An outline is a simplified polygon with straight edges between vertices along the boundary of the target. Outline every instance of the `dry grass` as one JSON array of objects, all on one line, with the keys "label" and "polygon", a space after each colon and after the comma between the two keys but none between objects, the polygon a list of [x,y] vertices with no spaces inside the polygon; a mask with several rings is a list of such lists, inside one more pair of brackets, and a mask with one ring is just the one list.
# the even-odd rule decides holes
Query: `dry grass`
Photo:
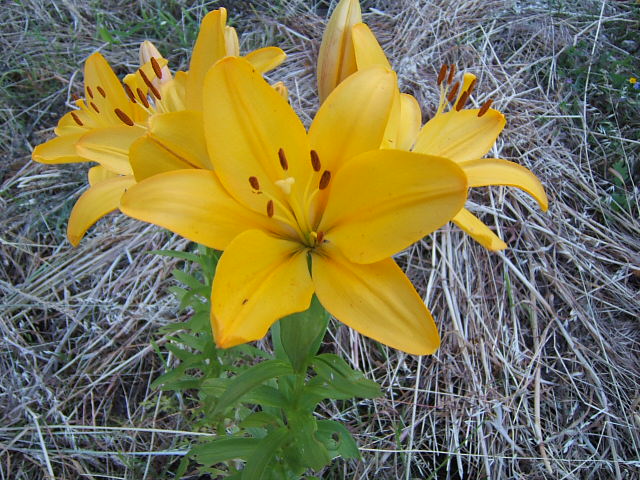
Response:
[{"label": "dry grass", "polygon": [[[320,414],[346,421],[362,448],[363,462],[336,461],[322,478],[401,479],[424,478],[640,479],[640,302],[640,238],[638,172],[638,113],[613,85],[606,85],[607,73],[639,74],[637,42],[622,41],[621,33],[638,30],[638,8],[633,2],[551,2],[376,0],[363,2],[366,18],[384,45],[406,88],[417,96],[427,113],[436,103],[435,76],[442,62],[454,62],[480,76],[479,93],[493,98],[509,122],[493,153],[529,167],[543,180],[550,198],[550,211],[543,215],[528,197],[510,188],[475,189],[471,206],[508,241],[511,249],[499,254],[487,252],[450,226],[398,256],[433,311],[444,341],[433,357],[416,358],[376,345],[336,323],[325,349],[339,351],[384,386],[385,396],[373,402],[329,403]],[[156,41],[175,67],[182,66],[204,8],[201,1],[187,7],[176,1],[164,8],[176,21],[158,16],[157,2],[111,0],[90,5],[76,0],[49,2],[26,0],[6,4],[0,11],[2,158],[0,254],[2,312],[0,348],[0,479],[169,479],[189,440],[208,432],[194,432],[180,411],[190,407],[192,399],[151,390],[149,384],[163,369],[149,341],[164,342],[157,328],[178,319],[177,303],[167,291],[172,261],[144,253],[157,248],[184,248],[187,243],[161,230],[114,215],[103,220],[75,250],[63,238],[69,210],[84,184],[85,166],[48,167],[30,162],[30,148],[47,138],[71,93],[81,90],[79,67],[86,56],[99,47],[122,74],[135,64],[137,43],[147,36]],[[317,107],[314,91],[314,64],[327,4],[297,0],[226,2],[248,48],[276,41],[291,54],[288,63],[273,74],[288,83],[293,104],[308,122]],[[619,209],[611,200],[615,187],[610,167],[618,160],[630,172],[622,190],[629,207]],[[602,71],[595,59],[604,52],[630,57],[635,71],[624,71],[624,63],[610,63],[611,72]],[[589,61],[571,63],[577,47]],[[123,44],[104,43],[104,30]]]}]

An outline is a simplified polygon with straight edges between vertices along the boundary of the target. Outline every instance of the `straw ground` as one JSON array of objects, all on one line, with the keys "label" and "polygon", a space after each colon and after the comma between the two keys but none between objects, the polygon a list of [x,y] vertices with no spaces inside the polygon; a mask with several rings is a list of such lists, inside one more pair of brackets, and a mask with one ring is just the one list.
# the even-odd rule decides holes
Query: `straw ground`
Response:
[{"label": "straw ground", "polygon": [[[433,311],[444,341],[435,356],[415,358],[378,345],[335,323],[323,349],[339,352],[383,386],[384,398],[325,405],[318,415],[345,421],[361,447],[363,461],[339,461],[318,476],[325,478],[392,479],[640,479],[640,319],[639,124],[639,95],[627,78],[640,75],[637,3],[629,1],[522,1],[364,0],[365,18],[378,35],[401,79],[404,90],[417,96],[427,119],[437,103],[436,76],[441,63],[453,63],[480,76],[475,103],[491,97],[509,121],[492,155],[519,162],[539,175],[550,197],[550,211],[544,214],[522,193],[509,188],[478,188],[470,194],[471,209],[501,234],[511,247],[503,253],[489,253],[450,225],[397,256]],[[201,16],[218,2],[22,1],[7,2],[0,11],[1,110],[0,265],[0,479],[169,479],[189,443],[212,432],[193,430],[188,418],[195,401],[188,396],[164,394],[148,386],[165,368],[149,342],[162,346],[167,340],[157,329],[184,316],[168,290],[175,262],[146,253],[160,248],[189,249],[188,243],[157,228],[113,214],[100,222],[76,250],[63,237],[69,210],[85,184],[86,165],[46,167],[29,161],[32,147],[50,137],[58,117],[66,111],[72,94],[81,92],[81,62],[99,48],[122,76],[136,66],[138,43],[146,37],[156,42],[175,68],[183,68]],[[328,4],[320,1],[278,1],[225,2],[247,48],[277,43],[290,53],[287,63],[271,75],[289,85],[292,103],[308,123],[318,105],[314,90],[314,65]]]}]

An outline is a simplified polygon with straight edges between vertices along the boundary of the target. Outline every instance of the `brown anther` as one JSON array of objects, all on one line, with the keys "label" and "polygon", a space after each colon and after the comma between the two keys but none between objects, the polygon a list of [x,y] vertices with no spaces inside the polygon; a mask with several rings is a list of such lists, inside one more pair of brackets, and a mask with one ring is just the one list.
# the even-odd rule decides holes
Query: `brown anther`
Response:
[{"label": "brown anther", "polygon": [[454,78],[456,71],[456,66],[453,64],[452,64],[448,67],[450,67],[449,73],[447,81],[448,84],[451,84]]},{"label": "brown anther", "polygon": [[318,231],[317,234],[317,244],[319,244],[323,243],[325,234],[324,233],[323,231]]},{"label": "brown anther", "polygon": [[131,102],[136,103],[136,100],[134,95],[130,87],[125,82],[124,87],[125,91],[127,95]]},{"label": "brown anther", "polygon": [[278,155],[280,163],[281,166],[284,171],[287,171],[289,167],[287,159],[284,151],[281,147],[278,151]]},{"label": "brown anther", "polygon": [[455,106],[455,111],[460,111],[465,105],[469,97],[469,95],[468,91],[464,91],[460,96]]},{"label": "brown anther", "polygon": [[322,175],[319,182],[319,190],[323,190],[327,188],[330,182],[331,178],[331,172],[327,170],[325,170],[322,174]]},{"label": "brown anther", "polygon": [[135,124],[134,123],[128,115],[118,108],[114,108],[114,112],[122,122],[129,126],[133,126]]},{"label": "brown anther", "polygon": [[456,82],[451,88],[451,89],[447,97],[448,102],[451,103],[453,102],[457,95],[459,87],[459,82]]},{"label": "brown anther", "polygon": [[155,97],[159,100],[162,98],[159,91],[157,89],[152,83],[142,69],[140,69],[139,72],[143,80],[149,89]]},{"label": "brown anther", "polygon": [[469,96],[472,94],[476,86],[477,82],[477,78],[474,78],[470,84],[467,90]]},{"label": "brown anther", "polygon": [[91,99],[95,98],[94,97],[92,90],[88,85],[86,88],[88,94]]},{"label": "brown anther", "polygon": [[311,150],[310,153],[311,162],[313,170],[317,172],[321,170],[321,164],[318,153],[314,150]]},{"label": "brown anther", "polygon": [[75,101],[76,101],[80,100],[79,96],[77,94],[73,93],[72,95],[72,99]]},{"label": "brown anther", "polygon": [[97,106],[94,102],[90,102],[91,107],[95,110],[96,113],[100,113],[100,111]]},{"label": "brown anther", "polygon": [[260,185],[257,177],[253,176],[249,177],[249,182],[251,186],[254,190],[258,190],[260,189]]},{"label": "brown anther", "polygon": [[70,112],[72,117],[77,125],[82,126],[83,126],[83,123],[75,112]]},{"label": "brown anther", "polygon": [[102,87],[101,86],[97,86],[97,89],[100,94],[103,98],[106,98],[106,93]]},{"label": "brown anther", "polygon": [[439,73],[437,81],[437,85],[441,85],[444,80],[448,70],[448,66],[446,63],[442,65],[440,70]]},{"label": "brown anther", "polygon": [[150,58],[151,65],[153,69],[154,72],[158,78],[162,78],[162,70],[154,56]]},{"label": "brown anther", "polygon": [[267,204],[267,214],[269,218],[272,218],[274,215],[274,204],[273,200],[269,200]]},{"label": "brown anther", "polygon": [[147,97],[144,93],[140,88],[137,88],[137,94],[141,102],[145,107],[145,108],[149,108],[149,103],[147,99]]},{"label": "brown anther", "polygon": [[490,99],[483,104],[478,112],[477,117],[481,117],[487,113],[487,112],[490,108],[494,100]]}]

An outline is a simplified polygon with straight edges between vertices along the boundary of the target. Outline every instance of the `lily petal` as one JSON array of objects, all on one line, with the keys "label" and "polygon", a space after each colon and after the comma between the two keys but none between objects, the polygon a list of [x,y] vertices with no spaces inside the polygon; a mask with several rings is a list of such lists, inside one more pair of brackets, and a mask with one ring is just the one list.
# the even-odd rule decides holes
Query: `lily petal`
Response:
[{"label": "lily petal", "polygon": [[308,309],[313,293],[313,287],[308,268],[306,251],[302,249],[299,243],[272,237],[259,230],[248,230],[241,234],[231,242],[225,250],[218,264],[212,291],[212,314],[211,318],[214,337],[218,346],[226,348],[262,338],[274,322],[282,317]]},{"label": "lily petal", "polygon": [[507,244],[503,241],[485,224],[464,207],[456,215],[452,220],[455,224],[476,241],[489,250],[494,251],[502,250],[507,248]]},{"label": "lily petal", "polygon": [[224,250],[232,239],[245,230],[253,228],[266,229],[273,228],[274,223],[265,216],[256,214],[236,202],[224,189],[213,172],[206,170],[177,170],[156,175],[141,182],[130,188],[122,198],[120,209],[128,216],[166,228],[188,239],[219,250]]},{"label": "lily petal", "polygon": [[505,117],[496,110],[490,109],[482,116],[478,118],[478,109],[451,111],[437,115],[425,124],[419,134],[413,151],[421,153],[449,158],[457,162],[461,162],[481,158],[489,152],[506,123]]},{"label": "lily petal", "polygon": [[250,62],[258,72],[263,74],[279,66],[286,58],[285,52],[279,48],[271,46],[255,50],[244,56],[244,58]]},{"label": "lily petal", "polygon": [[420,107],[416,99],[411,95],[402,93],[400,96],[400,122],[396,144],[398,149],[403,150],[410,150],[415,142],[422,123],[422,116]]},{"label": "lily petal", "polygon": [[345,80],[337,87],[320,107],[309,130],[309,140],[311,147],[316,150],[322,163],[322,168],[334,172],[343,166],[346,161],[361,153],[378,149],[382,143],[397,92],[397,79],[395,73],[382,67],[372,67],[355,73]]},{"label": "lily petal", "polygon": [[373,263],[389,257],[447,223],[465,204],[467,188],[466,176],[456,164],[447,159],[396,150],[380,150],[365,153],[352,160],[338,172],[332,185],[326,209],[317,231],[324,231],[326,240],[335,244],[349,260],[358,263]]},{"label": "lily petal", "polygon": [[357,69],[360,70],[373,66],[381,66],[391,70],[392,68],[382,48],[370,28],[364,23],[358,23],[352,27],[352,35],[354,48],[356,59]]},{"label": "lily petal", "polygon": [[90,186],[93,186],[105,180],[117,177],[118,175],[110,171],[104,167],[100,165],[93,167],[89,169],[88,174],[88,181]]},{"label": "lily petal", "polygon": [[346,78],[357,70],[351,28],[354,25],[362,21],[360,4],[358,0],[341,0],[336,7],[330,18],[323,36],[318,58],[317,74],[319,97],[321,103],[325,100],[334,88]]},{"label": "lily petal", "polygon": [[86,129],[76,133],[68,134],[54,138],[35,147],[32,153],[33,160],[40,163],[53,164],[85,162],[89,160],[80,156],[76,153],[76,144],[85,133]]},{"label": "lily petal", "polygon": [[105,127],[92,130],[81,137],[76,146],[77,153],[83,157],[101,164],[113,172],[124,175],[129,175],[133,173],[129,162],[129,150],[131,145],[134,141],[145,133],[145,129],[135,126],[129,126],[123,125],[119,126]]},{"label": "lily petal", "polygon": [[439,347],[440,341],[436,325],[429,311],[409,280],[391,258],[365,265],[352,263],[335,251],[331,251],[326,255],[312,255],[312,276],[316,294],[324,307],[339,320],[364,335],[390,346],[412,354],[421,355],[431,354]]},{"label": "lily petal", "polygon": [[121,197],[128,187],[135,183],[133,176],[117,176],[117,177],[104,180],[96,183],[83,193],[75,204],[70,214],[67,231],[67,235],[70,242],[73,246],[77,246],[88,229],[99,219],[109,213],[117,209]]},{"label": "lily petal", "polygon": [[[301,191],[312,173],[308,143],[304,127],[291,107],[262,77],[246,59],[235,57],[227,57],[212,67],[205,80],[205,87],[208,93],[204,99],[204,118],[205,136],[211,161],[222,183],[233,196],[249,207],[262,213],[266,212],[267,196],[287,202],[284,192],[274,183],[288,176],[294,177],[297,183],[294,191]],[[288,159],[288,171],[283,171],[278,154],[281,148]],[[249,177],[255,177],[263,194],[258,194],[249,181]]]},{"label": "lily petal", "polygon": [[225,24],[226,24],[227,13],[225,8],[220,8],[207,14],[202,21],[200,29],[192,54],[186,85],[187,98],[186,99],[186,105],[189,110],[194,110],[198,111],[202,110],[203,94],[203,83],[208,70],[215,63],[220,59],[226,56]]},{"label": "lily petal", "polygon": [[161,173],[177,170],[190,169],[195,167],[173,152],[162,143],[150,135],[145,135],[134,142],[131,146],[129,154],[130,162],[132,170],[137,182]]},{"label": "lily petal", "polygon": [[120,81],[106,60],[100,53],[96,52],[86,60],[84,70],[85,97],[88,104],[93,103],[101,113],[100,118],[105,126],[111,124],[118,125],[122,123],[114,112],[117,107],[131,118],[133,117],[133,105],[128,98]]},{"label": "lily petal", "polygon": [[238,36],[235,28],[230,26],[225,26],[224,33],[225,37],[225,41],[226,55],[231,56],[239,56],[240,52],[240,48]]},{"label": "lily petal", "polygon": [[516,187],[526,192],[534,198],[538,203],[543,211],[547,211],[548,207],[548,199],[542,185],[538,179],[530,170],[516,163],[500,159],[490,158],[467,161],[459,164],[467,176],[470,187],[475,187],[495,185],[503,185]]}]

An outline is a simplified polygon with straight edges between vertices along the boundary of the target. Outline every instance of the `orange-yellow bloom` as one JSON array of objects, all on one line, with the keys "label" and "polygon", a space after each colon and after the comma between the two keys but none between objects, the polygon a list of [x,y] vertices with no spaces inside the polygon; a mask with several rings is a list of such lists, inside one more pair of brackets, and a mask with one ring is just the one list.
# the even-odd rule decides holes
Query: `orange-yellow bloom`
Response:
[{"label": "orange-yellow bloom", "polygon": [[261,338],[278,318],[308,309],[314,291],[323,306],[334,316],[361,333],[396,348],[415,354],[430,354],[440,345],[436,326],[425,304],[391,256],[446,223],[462,206],[466,197],[466,179],[459,167],[448,159],[402,151],[380,149],[396,94],[396,76],[390,70],[378,67],[363,70],[345,80],[324,102],[307,133],[291,106],[244,59],[228,58],[216,64],[206,76],[203,117],[208,151],[214,170],[180,170],[157,175],[133,186],[122,198],[121,210],[130,216],[166,227],[192,240],[224,252],[218,265],[212,291],[212,325],[217,343],[224,348]]}]

